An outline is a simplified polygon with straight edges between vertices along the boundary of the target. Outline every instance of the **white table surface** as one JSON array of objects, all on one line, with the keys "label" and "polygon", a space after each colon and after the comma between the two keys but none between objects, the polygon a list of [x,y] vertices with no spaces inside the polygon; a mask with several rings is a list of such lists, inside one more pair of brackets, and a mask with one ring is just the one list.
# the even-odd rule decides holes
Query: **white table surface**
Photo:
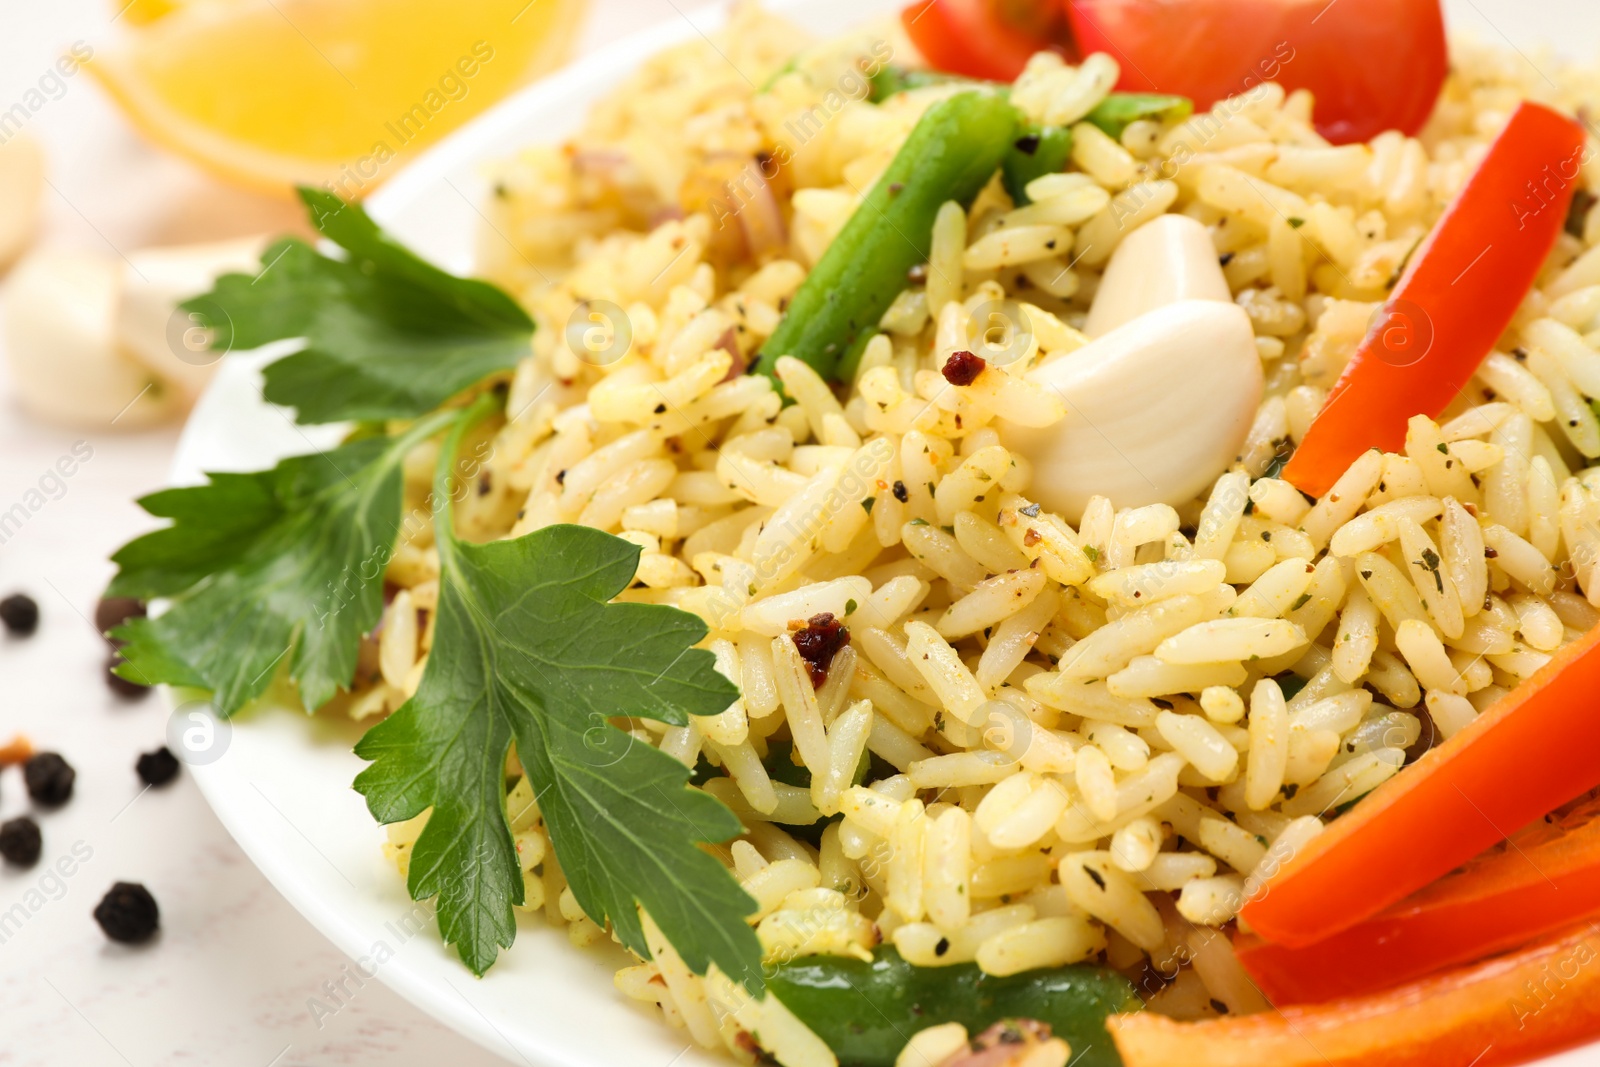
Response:
[{"label": "white table surface", "polygon": [[[21,411],[0,368],[0,512],[12,507],[78,441],[94,449],[58,499],[51,500],[0,546],[0,596],[24,590],[40,603],[42,624],[30,640],[0,636],[0,743],[20,731],[40,749],[60,751],[79,772],[74,799],[60,810],[34,813],[45,835],[42,861],[27,871],[0,864],[0,916],[21,904],[30,917],[0,928],[0,1065],[36,1067],[411,1065],[481,1067],[508,1062],[433,1022],[374,979],[357,986],[349,961],[284,902],[227,835],[184,772],[168,787],[143,791],[132,767],[138,754],[162,745],[166,721],[159,697],[129,703],[113,695],[101,679],[105,651],[90,622],[98,595],[112,574],[108,553],[154,524],[131,500],[164,484],[177,428],[120,434],[113,428],[73,430],[45,424]],[[47,147],[50,170],[41,243],[118,250],[279,230],[298,220],[293,206],[228,189],[134,136],[87,74],[79,73],[28,124]],[[114,35],[114,0],[0,1],[0,110],[10,107],[75,40],[97,47]],[[117,880],[143,881],[160,903],[163,929],[153,942],[133,949],[108,942],[90,916],[101,895]],[[679,14],[695,0],[597,0],[583,50]],[[18,769],[0,771],[0,821],[31,809]],[[74,847],[90,855],[67,879],[45,880]],[[323,986],[343,982],[340,1007]]]}]

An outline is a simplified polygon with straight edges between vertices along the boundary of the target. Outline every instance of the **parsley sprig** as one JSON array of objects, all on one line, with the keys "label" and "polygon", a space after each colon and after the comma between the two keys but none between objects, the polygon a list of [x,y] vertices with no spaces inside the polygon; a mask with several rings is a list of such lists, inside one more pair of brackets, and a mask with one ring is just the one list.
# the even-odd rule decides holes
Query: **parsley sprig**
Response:
[{"label": "parsley sprig", "polygon": [[298,238],[283,238],[264,251],[259,273],[223,275],[211,291],[183,304],[212,331],[211,346],[219,351],[247,350],[288,338],[304,338],[306,347],[265,367],[265,399],[296,409],[300,423],[418,418],[485,378],[508,370],[530,353],[533,320],[508,294],[488,282],[454,276],[428,263],[381,231],[363,209],[319,189],[299,189],[318,231],[345,251],[342,259],[326,255]]},{"label": "parsley sprig", "polygon": [[402,462],[415,446],[461,418],[461,411],[444,411],[419,421],[403,434],[362,439],[323,453],[288,458],[267,472],[210,474],[208,484],[160,491],[138,501],[150,514],[173,522],[128,544],[112,557],[120,567],[108,594],[143,599],[170,598],[168,610],[156,617],[134,619],[112,635],[124,643],[118,674],[141,684],[168,683],[211,690],[218,713],[229,716],[266,690],[283,659],[307,709],[319,707],[352,681],[362,636],[375,626],[382,612],[382,576],[401,528]]},{"label": "parsley sprig", "polygon": [[641,956],[649,957],[638,909],[643,908],[690,967],[702,974],[713,964],[757,994],[762,987],[759,943],[747,920],[756,904],[704,846],[739,834],[737,817],[713,797],[689,786],[689,768],[612,723],[642,717],[676,725],[725,710],[738,694],[698,644],[708,632],[698,617],[666,606],[610,602],[633,581],[640,549],[619,538],[585,527],[553,526],[510,541],[463,543],[453,530],[451,473],[464,435],[500,406],[500,393],[485,390],[469,407],[436,408],[526,356],[531,323],[506,293],[435,269],[384,235],[359,209],[303,189],[321,230],[349,253],[332,259],[293,239],[274,246],[257,278],[230,276],[189,306],[217,325],[219,347],[253,347],[278,338],[305,337],[306,348],[266,368],[266,399],[298,407],[300,420],[416,420],[397,434],[371,429],[329,452],[286,459],[268,471],[212,474],[206,484],[155,493],[140,503],[170,524],[121,548],[112,593],[167,602],[112,634],[124,644],[124,677],[209,689],[220,714],[234,714],[285,672],[310,710],[353,683],[362,642],[381,618],[383,574],[401,530],[403,462],[420,444],[445,432],[431,506],[442,575],[433,642],[417,694],[363,738],[356,752],[372,763],[354,783],[379,821],[394,822],[432,812],[413,849],[408,885],[414,899],[435,899],[441,934],[480,975],[513,940],[523,885],[506,811],[505,761],[512,746],[536,794],[561,869],[584,911]]},{"label": "parsley sprig", "polygon": [[477,545],[458,541],[450,522],[450,459],[465,425],[459,424],[443,453],[434,493],[442,581],[434,644],[416,696],[362,739],[356,753],[374,763],[355,780],[380,822],[398,822],[433,810],[412,854],[408,889],[417,900],[437,896],[440,930],[474,972],[482,974],[514,934],[512,906],[522,901],[522,885],[505,809],[504,765],[511,742],[532,784],[564,874],[578,902],[595,922],[610,921],[621,942],[648,957],[637,908],[642,905],[690,967],[703,973],[710,963],[759,990],[759,943],[744,919],[756,906],[725,868],[697,846],[738,835],[738,819],[710,795],[688,788],[688,767],[607,722],[614,717],[645,717],[676,725],[724,710],[738,692],[715,668],[711,653],[691,647],[707,634],[699,618],[666,606],[608,602],[632,582],[640,552],[636,545],[584,526],[552,526],[512,540]]}]

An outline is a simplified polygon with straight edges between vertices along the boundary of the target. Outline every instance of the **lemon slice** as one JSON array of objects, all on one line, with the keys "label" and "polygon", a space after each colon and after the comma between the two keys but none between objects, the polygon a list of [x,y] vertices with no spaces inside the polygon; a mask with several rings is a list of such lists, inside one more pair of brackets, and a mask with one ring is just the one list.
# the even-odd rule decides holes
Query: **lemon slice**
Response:
[{"label": "lemon slice", "polygon": [[113,6],[117,6],[116,17],[123,19],[131,25],[146,25],[159,19],[182,7],[183,0],[113,0]]},{"label": "lemon slice", "polygon": [[364,196],[406,158],[566,57],[586,3],[580,0],[211,0],[177,3],[157,1],[130,22],[123,40],[98,52],[86,65],[144,134],[229,180],[269,191],[286,191],[299,183],[324,185],[349,198]]}]

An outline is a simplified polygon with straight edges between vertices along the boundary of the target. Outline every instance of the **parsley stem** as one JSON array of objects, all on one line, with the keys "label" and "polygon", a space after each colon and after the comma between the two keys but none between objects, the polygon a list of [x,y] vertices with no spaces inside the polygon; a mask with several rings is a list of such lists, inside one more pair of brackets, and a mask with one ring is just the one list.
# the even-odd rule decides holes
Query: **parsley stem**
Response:
[{"label": "parsley stem", "polygon": [[[434,520],[436,545],[440,554],[442,567],[448,568],[454,563],[454,550],[458,543],[454,532],[452,504],[456,493],[461,492],[461,482],[457,475],[457,461],[465,435],[485,418],[501,407],[504,398],[498,392],[486,391],[465,409],[454,409],[436,414],[433,419],[445,416],[454,423],[440,450],[431,499]],[[442,422],[428,432],[436,432]],[[433,420],[419,422],[418,427]]]}]

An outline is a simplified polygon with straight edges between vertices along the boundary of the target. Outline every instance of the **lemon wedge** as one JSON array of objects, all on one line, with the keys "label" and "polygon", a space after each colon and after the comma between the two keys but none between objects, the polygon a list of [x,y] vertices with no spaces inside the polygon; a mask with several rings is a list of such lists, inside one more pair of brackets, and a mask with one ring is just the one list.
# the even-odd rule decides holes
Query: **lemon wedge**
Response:
[{"label": "lemon wedge", "polygon": [[364,196],[411,155],[567,56],[586,3],[580,0],[210,0],[138,0],[120,41],[99,51],[85,64],[144,134],[232,182],[281,193],[300,183],[323,185],[349,198]]}]

